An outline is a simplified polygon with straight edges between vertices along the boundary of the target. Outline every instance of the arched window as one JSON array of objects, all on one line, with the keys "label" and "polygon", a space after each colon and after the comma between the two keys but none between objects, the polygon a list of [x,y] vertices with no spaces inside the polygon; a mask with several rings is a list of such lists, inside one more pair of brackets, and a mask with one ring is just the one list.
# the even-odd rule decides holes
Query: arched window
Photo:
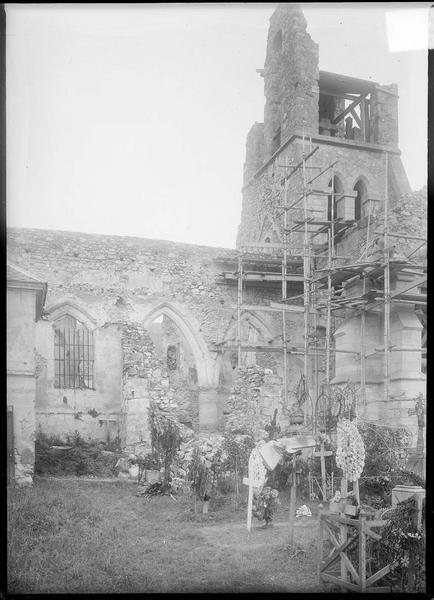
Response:
[{"label": "arched window", "polygon": [[[343,186],[340,180],[337,176],[334,176],[332,180],[329,181],[328,187],[332,189],[332,184],[333,186],[334,194],[328,195],[328,202],[327,221],[332,221],[332,215],[334,219],[336,219],[341,216],[338,213],[338,201],[340,197],[344,192]],[[332,214],[332,205],[333,207],[333,215]]]},{"label": "arched window", "polygon": [[82,389],[94,389],[94,345],[93,332],[89,330],[81,321],[69,314],[65,314],[54,321],[54,327],[55,331],[54,344],[55,376],[55,382],[54,384],[56,388]]},{"label": "arched window", "polygon": [[274,36],[272,45],[275,52],[281,52],[282,48],[282,32],[280,29]]},{"label": "arched window", "polygon": [[354,219],[357,221],[361,220],[363,216],[363,205],[364,201],[368,198],[368,193],[367,188],[363,180],[358,180],[353,188],[357,195],[354,202]]}]

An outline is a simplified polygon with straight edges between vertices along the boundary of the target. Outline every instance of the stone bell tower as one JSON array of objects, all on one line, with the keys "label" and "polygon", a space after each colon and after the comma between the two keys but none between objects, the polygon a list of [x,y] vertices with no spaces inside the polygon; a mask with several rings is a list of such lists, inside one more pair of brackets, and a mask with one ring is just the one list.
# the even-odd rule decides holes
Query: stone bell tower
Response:
[{"label": "stone bell tower", "polygon": [[[410,243],[406,243],[406,252],[393,254],[409,232],[413,232],[415,212],[406,223],[399,209],[414,198],[401,159],[398,143],[398,86],[318,69],[318,47],[307,31],[307,23],[299,4],[281,3],[271,15],[264,68],[257,70],[264,80],[264,123],[254,123],[247,136],[241,221],[237,239],[237,248],[265,248],[277,258],[284,247],[291,260],[286,266],[286,277],[298,275],[290,269],[309,247],[308,267],[304,264],[304,281],[310,281],[308,295],[316,308],[328,293],[328,252],[332,255],[333,342],[335,367],[330,383],[340,385],[350,380],[365,387],[365,416],[370,419],[410,425],[408,411],[414,396],[424,391],[421,344],[422,326],[416,311],[425,303],[426,267],[415,256]],[[314,323],[309,323],[303,340],[317,336]],[[292,294],[301,302],[300,290],[288,288],[285,302]],[[377,238],[384,246],[375,249]],[[423,232],[414,234],[415,241]],[[419,211],[420,201],[414,197]],[[307,167],[299,168],[308,159]]]}]

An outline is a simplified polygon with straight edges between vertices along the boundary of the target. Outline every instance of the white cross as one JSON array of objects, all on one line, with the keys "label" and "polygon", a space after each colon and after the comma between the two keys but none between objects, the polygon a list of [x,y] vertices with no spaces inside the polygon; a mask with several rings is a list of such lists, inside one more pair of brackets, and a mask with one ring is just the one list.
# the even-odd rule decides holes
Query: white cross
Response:
[{"label": "white cross", "polygon": [[326,490],[326,478],[325,461],[325,457],[333,455],[333,451],[326,451],[324,448],[324,442],[321,442],[320,447],[320,451],[314,451],[313,454],[314,457],[319,457],[321,460],[321,469],[322,485],[322,489],[323,501],[327,501]]},{"label": "white cross", "polygon": [[254,448],[250,454],[248,468],[248,477],[243,479],[243,484],[249,486],[247,517],[247,529],[249,533],[251,530],[253,497],[254,488],[261,490],[265,483],[267,471],[262,458],[257,448]]}]

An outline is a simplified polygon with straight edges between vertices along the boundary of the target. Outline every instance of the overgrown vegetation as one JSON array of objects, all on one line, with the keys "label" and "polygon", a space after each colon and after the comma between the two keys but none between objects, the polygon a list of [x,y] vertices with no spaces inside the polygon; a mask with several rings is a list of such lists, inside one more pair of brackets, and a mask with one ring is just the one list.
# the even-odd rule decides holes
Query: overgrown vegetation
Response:
[{"label": "overgrown vegetation", "polygon": [[221,488],[228,479],[228,472],[233,476],[235,496],[237,501],[239,497],[240,481],[244,473],[247,473],[249,457],[252,450],[255,446],[255,442],[252,436],[246,434],[237,436],[227,431],[224,436],[223,451],[227,457],[226,461],[223,464],[221,470],[224,476],[220,476],[218,484]]},{"label": "overgrown vegetation", "polygon": [[[416,517],[417,513],[416,500],[413,496],[398,504],[396,508],[388,510],[388,522],[381,532],[381,539],[375,540],[368,536],[366,542],[367,563],[366,564],[368,577],[388,565],[392,565],[392,571],[384,576],[379,583],[380,586],[390,586],[390,591],[395,593],[412,592],[425,592],[425,567],[426,539],[424,523],[424,508],[422,512],[422,527],[418,530]],[[358,555],[358,548],[356,543],[347,553],[353,563],[357,565]]]},{"label": "overgrown vegetation", "polygon": [[382,508],[390,505],[392,489],[397,485],[407,484],[412,485],[425,485],[423,480],[415,474],[405,470],[408,454],[409,434],[405,428],[392,428],[385,426],[380,426],[369,423],[362,422],[357,425],[365,445],[365,464],[362,476],[360,480],[360,491],[361,497],[375,508]]},{"label": "overgrown vegetation", "polygon": [[[39,430],[36,435],[35,446],[35,474],[43,476],[81,476],[110,477],[116,476],[115,466],[121,454],[119,450],[119,444],[115,442],[109,445],[102,442],[93,440],[89,441],[84,440],[78,431],[71,435],[66,436],[64,440],[55,435],[47,436]],[[117,447],[117,451],[112,450]]]},{"label": "overgrown vegetation", "polygon": [[159,464],[164,469],[162,487],[162,491],[168,491],[170,487],[170,480],[171,468],[182,441],[182,435],[180,427],[177,421],[168,414],[163,413],[155,403],[151,402],[149,410],[149,426],[151,434],[151,438],[152,454],[155,460],[155,464]]},{"label": "overgrown vegetation", "polygon": [[209,494],[214,483],[211,469],[206,467],[202,459],[201,453],[198,448],[194,448],[193,455],[189,467],[187,476],[194,494],[194,501],[195,513],[197,509],[196,504],[197,499],[202,500],[209,499]]},{"label": "overgrown vegetation", "polygon": [[416,497],[412,496],[405,501],[400,503],[393,512],[388,523],[383,530],[381,546],[378,550],[376,558],[378,563],[393,563],[395,567],[389,577],[392,591],[401,592],[425,592],[425,582],[426,539],[425,530],[425,509],[423,505],[421,529],[418,528],[416,519],[417,511]]}]

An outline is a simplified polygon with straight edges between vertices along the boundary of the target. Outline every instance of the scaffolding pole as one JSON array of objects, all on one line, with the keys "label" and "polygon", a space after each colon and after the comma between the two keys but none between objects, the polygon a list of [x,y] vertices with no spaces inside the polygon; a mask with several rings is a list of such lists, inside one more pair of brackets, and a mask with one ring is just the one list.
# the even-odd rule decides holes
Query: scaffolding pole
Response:
[{"label": "scaffolding pole", "polygon": [[[286,158],[284,167],[287,171],[281,181],[284,185],[283,203],[279,208],[283,210],[279,217],[283,216],[283,244],[246,244],[246,246],[263,246],[282,251],[281,262],[281,275],[264,273],[263,281],[281,281],[282,305],[259,306],[258,310],[278,310],[282,315],[282,346],[245,346],[241,340],[241,317],[243,305],[243,280],[249,273],[244,274],[242,254],[238,255],[238,300],[237,304],[238,324],[237,332],[238,362],[241,367],[242,349],[249,348],[259,351],[283,352],[283,381],[285,406],[288,398],[288,354],[304,356],[303,370],[307,391],[314,395],[313,383],[316,376],[316,398],[318,393],[318,356],[325,356],[325,385],[329,393],[332,373],[331,357],[341,353],[358,355],[360,362],[360,380],[362,404],[366,405],[367,400],[366,379],[366,359],[370,356],[383,354],[384,366],[384,401],[388,401],[390,394],[390,368],[391,352],[402,352],[403,348],[391,348],[391,306],[394,301],[415,304],[426,304],[424,294],[419,298],[415,295],[405,298],[405,292],[425,281],[421,279],[408,288],[391,293],[391,273],[406,267],[390,259],[389,240],[395,238],[404,238],[420,242],[407,256],[407,260],[426,243],[426,239],[418,236],[389,232],[389,151],[384,151],[385,171],[384,196],[384,231],[376,231],[372,210],[372,201],[369,202],[365,247],[358,264],[336,266],[336,260],[350,257],[336,255],[336,241],[343,231],[336,213],[336,196],[341,194],[336,191],[334,168],[338,160],[331,163],[326,167],[321,166],[319,173],[307,180],[306,169],[315,168],[305,164],[318,151],[318,147],[306,149],[306,139],[303,133],[302,158],[294,167]],[[360,315],[360,351],[337,349],[332,346],[332,326],[335,310],[350,310]],[[311,184],[320,177],[331,170],[331,183],[326,222],[319,222],[308,216],[313,209],[308,207],[308,198],[313,195],[324,196],[325,190],[311,190]],[[380,305],[379,316],[383,311],[383,346],[367,353],[366,340],[366,319],[369,311]],[[304,346],[288,348],[286,312],[304,312]],[[291,250],[303,249],[303,276],[296,280],[303,281],[303,293],[287,298],[287,282],[294,280],[294,275],[287,271],[294,259]],[[336,286],[344,281],[348,282],[362,277],[362,293],[352,298],[338,298],[334,293]],[[383,260],[371,261],[360,264],[361,259],[367,260],[372,235],[383,235]],[[316,320],[322,309],[326,309],[326,327],[325,348],[318,348]],[[380,281],[383,275],[383,294],[379,291],[371,294],[366,291],[368,279],[373,277]],[[302,178],[303,192],[294,189],[295,201],[291,196],[289,180],[295,173]],[[327,280],[327,305],[317,307],[320,282]],[[318,269],[316,277],[312,279],[313,258],[324,258],[327,262],[327,269]],[[291,232],[297,233],[297,238],[303,236],[303,246],[290,246]],[[327,244],[313,244],[313,236],[327,233]],[[303,297],[303,306],[282,306],[285,302]],[[292,217],[288,224],[290,210],[305,214],[303,221]],[[316,427],[316,404],[312,401],[312,424],[314,432]],[[314,344],[311,343],[312,326],[316,326]],[[417,265],[410,265],[414,271],[407,269],[408,273],[416,273]],[[305,423],[308,416],[307,402],[304,407]],[[326,271],[323,277],[318,277],[319,271]],[[422,350],[411,347],[411,351],[418,352]],[[280,262],[279,258],[275,256],[276,266]],[[316,371],[312,375],[310,365]],[[262,273],[258,272],[258,281]],[[314,365],[310,362],[314,356]]]},{"label": "scaffolding pole", "polygon": [[388,154],[386,150],[385,155],[385,188],[384,211],[384,292],[384,400],[388,401],[389,397],[390,379],[390,301],[390,262],[389,258],[388,213]]},{"label": "scaffolding pole", "polygon": [[[284,406],[287,407],[288,397],[287,366],[287,354],[286,317],[286,310],[282,310],[282,339],[284,351],[283,352],[283,377],[284,399]],[[282,302],[285,302],[287,295],[287,234],[287,211],[284,209],[284,228],[283,230],[284,244],[282,260]],[[285,208],[287,205],[288,178],[285,178],[284,183],[284,196],[283,201]]]},{"label": "scaffolding pole", "polygon": [[[309,321],[310,285],[309,279],[310,275],[309,262],[309,241],[308,218],[306,170],[305,143],[305,137],[303,133],[302,161],[303,195],[304,225],[303,254],[303,268],[304,290],[304,349],[305,353],[304,360],[304,376],[306,389],[309,390],[308,367],[309,345]],[[305,403],[304,410],[304,418],[306,423],[307,415],[307,407]],[[313,154],[310,152],[307,159]]]},{"label": "scaffolding pole", "polygon": [[[366,355],[365,342],[366,312],[363,306],[361,311],[360,326],[361,349],[360,364],[360,380],[362,400],[362,404],[366,407],[366,376],[365,372],[366,366],[366,360],[365,353]],[[363,296],[366,291],[366,273],[363,275],[362,290]]]},{"label": "scaffolding pole", "polygon": [[331,328],[331,304],[332,298],[331,275],[331,268],[332,264],[331,255],[331,232],[329,229],[328,234],[328,265],[329,269],[327,280],[327,310],[326,333],[326,383],[327,395],[330,391],[330,350]]},{"label": "scaffolding pole", "polygon": [[243,270],[242,257],[239,253],[238,260],[238,282],[237,305],[237,336],[238,358],[238,367],[241,367],[241,308],[243,301],[243,292],[242,288],[243,278]]}]

